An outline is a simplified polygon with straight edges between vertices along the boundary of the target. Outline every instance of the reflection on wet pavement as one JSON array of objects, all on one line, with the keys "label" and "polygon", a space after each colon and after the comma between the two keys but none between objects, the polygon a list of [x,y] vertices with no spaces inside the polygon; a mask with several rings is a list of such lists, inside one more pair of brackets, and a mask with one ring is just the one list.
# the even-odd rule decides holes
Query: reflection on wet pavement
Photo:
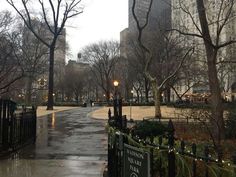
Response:
[{"label": "reflection on wet pavement", "polygon": [[47,177],[85,177],[89,176],[94,177],[100,177],[102,172],[107,155],[106,147],[107,141],[107,136],[104,127],[105,121],[94,120],[86,116],[91,110],[91,108],[79,108],[59,113],[54,113],[50,115],[38,118],[37,127],[37,140],[35,145],[28,146],[16,154],[12,155],[10,158],[0,161],[0,177],[40,177],[38,176]]}]

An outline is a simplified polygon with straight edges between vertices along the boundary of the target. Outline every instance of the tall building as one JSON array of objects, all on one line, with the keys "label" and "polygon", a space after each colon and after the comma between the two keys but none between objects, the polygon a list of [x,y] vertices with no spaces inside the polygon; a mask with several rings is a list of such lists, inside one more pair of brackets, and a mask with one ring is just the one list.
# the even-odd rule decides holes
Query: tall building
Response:
[{"label": "tall building", "polygon": [[[165,0],[167,1],[159,0],[154,0],[150,12],[148,24],[144,31],[144,35],[146,39],[146,41],[153,40],[152,35],[156,35],[154,33],[158,30],[163,29],[167,29],[171,27],[171,11],[170,4],[171,0]],[[129,0],[129,9],[128,14],[129,22],[129,26],[121,32],[120,36],[121,50],[121,55],[123,56],[127,56],[127,52],[129,51],[130,40],[137,40],[137,25],[133,16],[132,9],[133,4],[133,0]],[[141,26],[145,23],[148,10],[150,4],[150,0],[136,0],[135,10],[135,14],[136,14]]]},{"label": "tall building", "polygon": [[[165,0],[167,1],[159,0],[154,0],[152,5],[151,10],[149,17],[149,21],[146,30],[151,31],[152,31],[159,28],[167,29],[165,28],[169,27],[170,23],[171,16],[170,15],[170,5],[169,5],[171,0]],[[143,25],[144,24],[146,19],[146,15],[150,5],[150,0],[136,0],[135,13],[141,25]],[[129,29],[132,33],[133,32],[137,31],[136,23],[133,17],[132,11],[133,1],[134,0],[129,0]]]},{"label": "tall building", "polygon": [[[151,9],[148,20],[148,23],[143,32],[143,43],[153,46],[156,41],[155,37],[158,32],[157,31],[169,29],[171,28],[171,9],[170,4],[171,0],[153,0],[153,5],[152,3]],[[133,0],[129,0],[128,14],[129,24],[128,28],[124,29],[120,34],[120,46],[121,44],[120,54],[128,60],[134,57],[138,58],[136,52],[135,54],[135,50],[139,49],[138,45],[137,40],[138,31],[136,22],[133,16],[132,10],[133,6]],[[150,0],[136,0],[136,4],[134,10],[135,13],[139,22],[140,26],[142,26],[145,24],[146,20],[147,13],[149,9],[150,4]],[[148,86],[146,79],[142,75],[144,84],[136,83],[133,84],[135,85],[142,85],[142,87],[140,93],[144,96]],[[149,92],[148,96],[151,96],[151,92]],[[142,65],[141,63],[137,63],[137,65]],[[141,62],[139,61],[137,60],[137,62]]]},{"label": "tall building", "polygon": [[[48,77],[49,67],[49,49],[36,38],[30,30],[26,27],[24,27],[23,36],[23,46],[27,48],[28,54],[25,53],[23,57],[28,57],[26,61],[28,60],[27,66],[29,66],[29,73],[26,79],[26,85],[26,89],[23,94],[27,95],[29,101],[30,100],[37,101],[41,102],[46,100],[47,94]],[[54,56],[54,92],[61,96],[60,86],[60,82],[62,82],[64,76],[65,68],[66,43],[66,32],[63,28],[62,33],[57,40]],[[46,24],[40,22],[35,20],[32,22],[38,34],[46,41],[51,41],[52,35],[48,30]],[[33,69],[29,63],[36,64]]]},{"label": "tall building", "polygon": [[[207,17],[209,24],[209,28],[211,37],[214,43],[218,40],[220,44],[231,39],[235,39],[236,33],[236,19],[232,16],[236,10],[236,4],[233,5],[232,10],[233,13],[229,16],[230,20],[226,22],[226,23],[220,34],[220,38],[217,40],[217,30],[218,26],[223,24],[228,11],[229,10],[231,1],[224,1],[221,7],[221,3],[214,0],[208,0],[204,1],[206,9]],[[181,0],[183,1],[176,0],[172,0],[172,10],[171,8],[172,16],[172,27],[188,33],[200,34],[199,30],[200,26],[198,14],[197,9],[197,5],[195,0]],[[218,75],[221,86],[224,93],[222,94],[226,100],[232,100],[232,98],[235,98],[236,94],[233,87],[236,81],[236,73],[235,69],[231,66],[226,64],[222,65],[218,64]],[[196,65],[201,66],[205,65],[204,62],[206,61],[205,50],[203,43],[203,40],[197,37],[193,37],[189,36],[186,45],[191,45],[195,47],[195,51],[197,58]],[[233,45],[220,49],[218,55],[218,62],[231,59],[235,60],[235,56],[236,52],[235,45]],[[193,87],[190,91],[192,93],[196,93],[204,95],[204,91],[205,93],[209,92],[208,88],[203,86]],[[224,9],[220,15],[219,16],[220,8]],[[181,92],[185,93],[185,89],[181,88]]]},{"label": "tall building", "polygon": [[[160,0],[154,0],[151,10],[148,24],[143,33],[143,42],[154,40],[151,38],[155,35],[155,31],[161,29],[167,29],[172,28],[187,32],[199,34],[199,31],[196,26],[200,27],[197,9],[196,0],[170,0],[166,1]],[[236,83],[236,75],[235,66],[231,65],[222,65],[218,65],[219,76],[224,98],[228,100],[236,99],[236,91],[235,87]],[[129,56],[129,52],[131,52],[130,44],[130,40],[137,39],[137,25],[133,17],[132,10],[133,0],[129,0],[129,27],[123,30],[120,35],[121,49],[121,55],[125,57]],[[182,80],[175,85],[177,91],[180,95],[185,93],[187,90],[187,95],[200,95],[204,97],[209,94],[209,88],[207,83],[208,81],[206,75],[197,75],[192,79],[205,82],[204,84],[198,83],[189,89],[186,83],[190,81]],[[193,61],[196,69],[200,68],[203,73],[207,71],[205,55],[205,48],[202,39],[195,37],[185,36],[185,38],[184,47],[189,46],[194,46],[195,52],[194,57],[198,60]],[[214,0],[204,0],[205,6],[206,4],[207,17],[209,24],[210,34],[213,40],[216,41],[217,25],[217,15],[221,4]],[[232,39],[236,40],[236,19],[230,16],[230,19],[222,30],[219,41],[222,42]],[[145,17],[151,0],[136,0],[135,12],[139,21],[141,26],[145,23]],[[218,54],[219,61],[227,61],[232,58],[235,62],[236,45],[231,45],[220,50]],[[224,11],[222,11],[220,25],[224,22],[224,17],[230,6],[224,6]],[[171,95],[171,100],[174,101],[178,99],[178,96],[172,90]],[[232,8],[233,12],[236,12],[236,4]],[[223,3],[231,3],[231,1],[226,1]]]}]

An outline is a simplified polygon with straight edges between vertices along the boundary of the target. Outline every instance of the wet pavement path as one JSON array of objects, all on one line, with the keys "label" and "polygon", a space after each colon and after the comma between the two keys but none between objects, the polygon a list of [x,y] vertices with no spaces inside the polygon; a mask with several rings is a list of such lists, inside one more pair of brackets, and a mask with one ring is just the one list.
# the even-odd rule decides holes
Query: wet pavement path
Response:
[{"label": "wet pavement path", "polygon": [[101,177],[107,156],[107,136],[105,130],[105,121],[92,119],[86,115],[91,111],[91,107],[86,108],[80,108],[67,111],[61,112],[38,118],[37,125],[37,141],[35,145],[28,146],[10,158],[4,160],[0,160],[0,177]]}]

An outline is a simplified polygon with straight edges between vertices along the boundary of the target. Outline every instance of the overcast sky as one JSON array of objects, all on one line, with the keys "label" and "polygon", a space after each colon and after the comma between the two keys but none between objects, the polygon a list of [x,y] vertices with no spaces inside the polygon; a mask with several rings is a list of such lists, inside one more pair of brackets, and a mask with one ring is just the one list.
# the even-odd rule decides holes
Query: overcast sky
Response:
[{"label": "overcast sky", "polygon": [[[67,22],[67,42],[69,43],[71,56],[70,55],[69,59],[76,59],[77,54],[85,45],[102,40],[108,40],[112,39],[119,40],[120,31],[128,27],[128,0],[82,0],[84,4],[85,8],[83,13]],[[0,10],[5,9],[13,9],[4,1],[6,0],[1,0]]]}]

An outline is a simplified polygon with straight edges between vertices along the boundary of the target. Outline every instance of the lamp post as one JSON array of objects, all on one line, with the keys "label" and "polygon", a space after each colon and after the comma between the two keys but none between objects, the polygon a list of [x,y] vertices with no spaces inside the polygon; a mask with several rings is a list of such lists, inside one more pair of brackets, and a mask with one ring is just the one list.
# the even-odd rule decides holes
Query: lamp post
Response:
[{"label": "lamp post", "polygon": [[118,102],[119,104],[117,93],[117,88],[119,84],[120,83],[116,80],[115,79],[113,83],[114,87],[114,93],[115,91],[114,96],[114,106],[113,104],[114,110],[114,115],[115,119],[118,119],[118,108],[117,110],[118,106]]}]

